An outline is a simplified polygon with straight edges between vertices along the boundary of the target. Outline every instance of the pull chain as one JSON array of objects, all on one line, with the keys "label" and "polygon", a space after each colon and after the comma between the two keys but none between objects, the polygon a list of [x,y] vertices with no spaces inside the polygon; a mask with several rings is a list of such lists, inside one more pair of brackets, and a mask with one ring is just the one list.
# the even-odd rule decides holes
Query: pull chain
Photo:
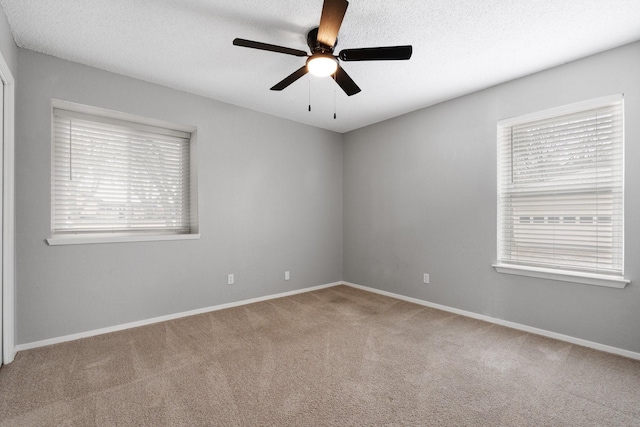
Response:
[{"label": "pull chain", "polygon": [[334,85],[334,112],[333,116],[334,120],[337,118],[336,111],[336,90]]},{"label": "pull chain", "polygon": [[308,95],[309,101],[308,110],[310,113],[311,109],[311,92],[310,85],[311,81],[309,78],[308,83]]},{"label": "pull chain", "polygon": [[73,126],[71,118],[69,121],[69,178],[71,182],[73,179],[73,173],[72,148],[72,138]]}]

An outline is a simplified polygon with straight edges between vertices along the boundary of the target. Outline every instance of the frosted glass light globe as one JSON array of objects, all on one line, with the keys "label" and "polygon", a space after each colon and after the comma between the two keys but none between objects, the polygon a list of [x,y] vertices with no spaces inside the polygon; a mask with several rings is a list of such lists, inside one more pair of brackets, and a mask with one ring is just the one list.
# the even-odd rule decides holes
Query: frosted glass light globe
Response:
[{"label": "frosted glass light globe", "polygon": [[325,77],[333,74],[337,69],[338,65],[336,59],[332,55],[328,54],[320,53],[316,53],[311,56],[307,61],[307,68],[310,73],[316,76],[321,77]]}]

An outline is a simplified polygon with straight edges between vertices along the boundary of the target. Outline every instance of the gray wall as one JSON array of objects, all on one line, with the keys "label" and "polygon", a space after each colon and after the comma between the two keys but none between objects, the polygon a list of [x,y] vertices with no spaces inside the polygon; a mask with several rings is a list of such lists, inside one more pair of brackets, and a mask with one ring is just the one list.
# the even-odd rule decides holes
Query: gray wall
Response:
[{"label": "gray wall", "polygon": [[[342,273],[342,135],[265,115],[26,50],[19,49],[16,118],[16,137],[17,345],[199,308],[339,281]],[[200,229],[202,236],[200,240],[61,246],[48,247],[44,240],[50,233],[50,173],[51,163],[50,102],[52,98],[75,102],[195,126],[198,130]],[[236,285],[226,285],[227,273],[235,273]],[[284,270],[291,270],[291,281],[284,282]]]},{"label": "gray wall", "polygon": [[[640,260],[640,173],[635,167],[640,161],[640,42],[352,132],[343,136],[25,50],[18,49],[16,125],[17,291],[17,344],[26,343],[198,308],[332,282],[340,279],[629,350],[640,352],[640,291],[638,287]],[[622,290],[496,274],[491,265],[496,260],[496,122],[504,118],[620,92],[625,93],[626,119],[626,276],[634,282]],[[43,240],[50,235],[50,98],[55,98],[198,126],[201,240],[48,247]],[[226,285],[227,273],[236,273],[236,285]],[[431,285],[422,285],[422,272],[431,273]],[[292,270],[292,281],[283,281],[283,270]]]},{"label": "gray wall", "polygon": [[[346,134],[344,153],[344,280],[351,282],[633,351],[640,351],[640,167],[640,42],[623,47],[501,85]],[[491,266],[496,260],[496,124],[497,120],[617,93],[625,93],[626,139],[625,276],[634,281],[623,290],[498,274]],[[422,284],[422,272],[430,273],[431,285]]]}]

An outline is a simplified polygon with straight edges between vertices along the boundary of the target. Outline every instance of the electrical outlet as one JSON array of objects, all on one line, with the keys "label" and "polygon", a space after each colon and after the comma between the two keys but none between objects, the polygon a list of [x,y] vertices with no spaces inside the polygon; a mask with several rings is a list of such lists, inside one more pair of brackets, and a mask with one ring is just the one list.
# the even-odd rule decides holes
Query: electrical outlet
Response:
[{"label": "electrical outlet", "polygon": [[429,274],[425,273],[424,273],[423,276],[423,283],[425,284],[429,284],[429,279],[430,281]]},{"label": "electrical outlet", "polygon": [[284,280],[286,281],[290,280],[290,271],[285,271],[284,276]]},{"label": "electrical outlet", "polygon": [[234,274],[228,274],[228,283],[229,285],[233,285],[235,281],[234,276]]}]

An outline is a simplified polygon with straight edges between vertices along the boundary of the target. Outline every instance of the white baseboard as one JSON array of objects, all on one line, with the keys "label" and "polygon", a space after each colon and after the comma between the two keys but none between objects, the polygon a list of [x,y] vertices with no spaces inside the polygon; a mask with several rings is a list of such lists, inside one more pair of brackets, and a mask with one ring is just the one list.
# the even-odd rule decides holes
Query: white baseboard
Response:
[{"label": "white baseboard", "polygon": [[476,319],[527,332],[594,349],[626,357],[640,361],[640,353],[635,352],[577,338],[521,324],[487,316],[472,312],[458,309],[418,299],[347,282],[343,282],[345,285],[362,290],[429,307]]},{"label": "white baseboard", "polygon": [[260,302],[318,290],[336,286],[344,282],[335,282],[327,284],[306,288],[270,295],[239,301],[177,313],[113,326],[63,336],[34,342],[16,345],[15,352],[56,344],[80,339],[109,333],[166,321],[199,314]]},{"label": "white baseboard", "polygon": [[128,329],[185,317],[269,300],[332,287],[339,285],[343,285],[405,301],[432,308],[437,309],[507,327],[543,336],[637,360],[640,360],[640,353],[614,347],[577,338],[545,330],[476,313],[434,303],[427,301],[352,283],[342,281],[270,295],[182,312],[143,320],[69,335],[28,343],[16,345],[15,351],[21,351],[79,339]]}]

